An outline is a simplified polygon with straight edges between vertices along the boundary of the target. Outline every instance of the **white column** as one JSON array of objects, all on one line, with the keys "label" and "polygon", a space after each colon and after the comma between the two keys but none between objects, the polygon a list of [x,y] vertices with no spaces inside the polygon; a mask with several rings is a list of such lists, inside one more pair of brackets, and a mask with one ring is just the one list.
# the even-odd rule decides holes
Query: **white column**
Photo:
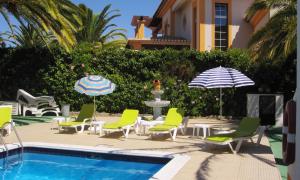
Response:
[{"label": "white column", "polygon": [[[292,180],[296,180],[300,179],[300,136],[300,16],[298,13],[297,24],[297,55],[298,53],[297,60],[297,86],[296,97],[297,105],[296,112],[297,110],[296,121],[297,121],[296,126],[296,158],[295,163],[289,166],[288,169],[289,175],[291,176]],[[297,11],[300,12],[300,3],[297,3]]]}]

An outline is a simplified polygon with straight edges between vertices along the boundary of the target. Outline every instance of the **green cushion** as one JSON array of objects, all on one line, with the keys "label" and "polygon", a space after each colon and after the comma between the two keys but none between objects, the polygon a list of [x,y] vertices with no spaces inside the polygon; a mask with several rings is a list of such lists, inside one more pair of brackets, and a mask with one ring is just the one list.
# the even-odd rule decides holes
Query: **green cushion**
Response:
[{"label": "green cushion", "polygon": [[163,124],[159,124],[149,129],[151,131],[168,131],[172,129],[172,128],[176,128],[178,126],[174,126],[170,125],[172,126]]},{"label": "green cushion", "polygon": [[12,114],[12,107],[10,106],[0,106],[0,128],[3,128],[4,125],[8,123],[10,123]]},{"label": "green cushion", "polygon": [[206,140],[214,142],[225,142],[232,139],[231,137],[208,137]]},{"label": "green cushion", "polygon": [[103,128],[106,129],[119,129],[123,127],[123,125],[117,122],[115,123],[110,123],[104,124]]},{"label": "green cushion", "polygon": [[105,123],[103,127],[105,129],[118,129],[124,127],[124,126],[133,125],[136,121],[138,117],[139,111],[137,110],[130,109],[126,109],[122,114],[122,115],[119,121],[111,123]]},{"label": "green cushion", "polygon": [[211,136],[207,137],[206,140],[216,142],[224,142],[230,140],[234,137],[234,133],[231,133],[227,134],[223,134]]}]

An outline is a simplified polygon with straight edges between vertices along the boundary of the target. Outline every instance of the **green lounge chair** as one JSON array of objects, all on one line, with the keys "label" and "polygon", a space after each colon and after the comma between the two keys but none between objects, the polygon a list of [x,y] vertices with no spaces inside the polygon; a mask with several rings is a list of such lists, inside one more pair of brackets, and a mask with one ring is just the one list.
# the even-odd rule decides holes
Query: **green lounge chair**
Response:
[{"label": "green lounge chair", "polygon": [[[253,140],[252,139],[252,137],[255,135],[260,124],[260,119],[258,118],[254,118],[247,117],[243,118],[239,125],[239,126],[236,131],[232,133],[215,135],[208,137],[203,141],[210,144],[223,145],[229,145],[229,146],[231,150],[234,154],[238,153],[243,141],[249,139]],[[233,142],[237,142],[236,148],[234,150],[231,143]]]},{"label": "green lounge chair", "polygon": [[179,127],[180,129],[181,123],[182,125],[183,118],[181,114],[177,112],[177,108],[170,108],[165,119],[165,122],[162,124],[155,125],[155,126],[149,129],[152,138],[153,133],[154,134],[164,134],[169,133],[173,141],[176,139],[177,131]]},{"label": "green lounge chair", "polygon": [[105,123],[103,126],[103,130],[105,133],[110,132],[116,132],[120,131],[124,133],[125,138],[127,138],[131,127],[132,127],[135,125],[138,118],[139,112],[138,110],[128,109],[126,109],[122,114],[122,115],[119,121],[111,123]]},{"label": "green lounge chair", "polygon": [[[88,121],[91,121],[94,114],[94,105],[92,104],[84,104],[81,109],[79,114],[77,118],[75,117],[70,117],[75,119],[74,121],[66,122],[59,123],[59,131],[60,133],[62,129],[67,128],[75,128],[76,133],[82,133],[84,131],[84,127],[85,125],[89,125]],[[78,131],[77,127],[80,127],[80,130]]]}]

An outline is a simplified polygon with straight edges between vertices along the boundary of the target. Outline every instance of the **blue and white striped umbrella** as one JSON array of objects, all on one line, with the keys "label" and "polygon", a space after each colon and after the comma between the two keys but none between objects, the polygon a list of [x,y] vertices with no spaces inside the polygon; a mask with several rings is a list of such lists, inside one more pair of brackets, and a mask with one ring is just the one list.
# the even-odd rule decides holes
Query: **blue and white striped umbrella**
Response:
[{"label": "blue and white striped umbrella", "polygon": [[76,91],[82,94],[87,94],[85,95],[93,96],[106,95],[111,93],[115,90],[116,86],[116,85],[109,80],[102,77],[102,76],[91,75],[83,78],[82,78],[75,83],[75,87],[74,87]]},{"label": "blue and white striped umbrella", "polygon": [[192,88],[220,88],[220,116],[222,116],[222,88],[240,87],[247,86],[251,86],[255,84],[252,80],[237,70],[232,68],[225,68],[220,66],[220,67],[215,68],[207,70],[200,74],[189,83],[189,87]]},{"label": "blue and white striped umbrella", "polygon": [[189,83],[189,87],[204,88],[225,88],[236,87],[249,86],[254,85],[254,82],[246,76],[237,70],[232,68],[225,68],[220,66],[220,67],[215,68],[205,71],[204,72],[200,74]]}]

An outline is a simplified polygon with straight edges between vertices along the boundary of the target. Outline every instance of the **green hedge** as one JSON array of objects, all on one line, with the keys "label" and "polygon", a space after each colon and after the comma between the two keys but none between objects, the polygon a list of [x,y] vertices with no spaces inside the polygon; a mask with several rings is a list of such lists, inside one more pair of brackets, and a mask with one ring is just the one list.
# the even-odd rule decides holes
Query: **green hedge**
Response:
[{"label": "green hedge", "polygon": [[198,52],[191,50],[183,50],[179,51],[170,49],[158,50],[150,50],[136,51],[125,49],[113,49],[102,51],[97,51],[87,44],[83,44],[75,48],[71,54],[68,54],[59,49],[55,49],[50,52],[46,49],[0,49],[0,100],[15,100],[17,89],[22,88],[36,96],[41,95],[53,95],[59,103],[70,103],[73,110],[78,110],[83,103],[92,102],[92,98],[78,93],[73,90],[74,83],[86,73],[101,75],[113,81],[117,86],[116,91],[110,95],[97,97],[98,112],[121,112],[126,108],[135,108],[139,109],[141,113],[150,113],[153,111],[144,105],[143,101],[153,99],[151,92],[153,79],[160,79],[162,82],[162,88],[166,91],[162,98],[171,101],[171,106],[182,108],[186,114],[196,116],[218,114],[219,109],[218,102],[219,94],[219,89],[189,89],[187,86],[188,82],[199,72],[215,67],[220,66],[236,68],[248,76],[256,82],[256,86],[250,87],[224,89],[224,114],[228,115],[241,116],[246,114],[246,93],[261,91],[267,93],[280,92],[284,94],[286,99],[290,98],[295,87],[295,61],[284,61],[273,63],[269,61],[258,62],[252,62],[246,51],[236,49],[232,49],[225,52],[218,51],[206,52]]}]

